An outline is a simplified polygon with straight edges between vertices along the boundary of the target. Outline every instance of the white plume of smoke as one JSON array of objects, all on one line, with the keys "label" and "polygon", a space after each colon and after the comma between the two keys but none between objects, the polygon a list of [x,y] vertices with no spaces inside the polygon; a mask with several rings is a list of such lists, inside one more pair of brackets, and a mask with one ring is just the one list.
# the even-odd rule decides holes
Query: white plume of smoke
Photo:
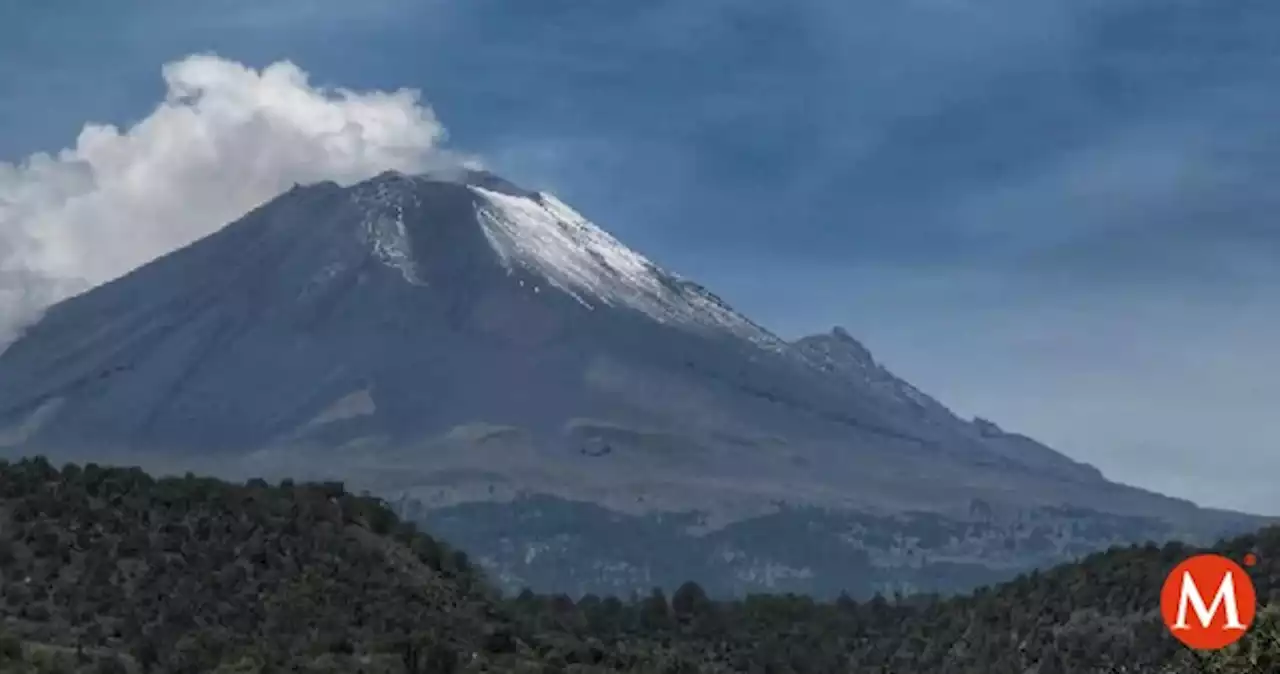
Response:
[{"label": "white plume of smoke", "polygon": [[214,231],[295,184],[331,180],[347,185],[387,170],[410,172],[438,170],[465,162],[440,147],[446,131],[414,90],[360,92],[312,86],[306,73],[290,62],[277,62],[259,71],[212,55],[194,55],[162,67],[168,95],[149,115],[125,130],[107,124],[86,124],[72,148],[34,155],[16,164],[0,163],[0,350],[46,306],[82,289],[107,281]]}]

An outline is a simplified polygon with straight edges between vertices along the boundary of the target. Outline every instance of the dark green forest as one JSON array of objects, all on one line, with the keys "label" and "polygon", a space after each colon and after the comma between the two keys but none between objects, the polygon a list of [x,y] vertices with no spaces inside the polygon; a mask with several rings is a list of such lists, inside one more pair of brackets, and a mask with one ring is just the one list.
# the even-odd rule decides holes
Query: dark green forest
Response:
[{"label": "dark green forest", "polygon": [[[231,483],[194,476],[155,479],[139,469],[51,464],[38,457],[0,466],[0,673],[261,674],[273,672],[447,674],[467,672],[627,672],[650,674],[741,672],[754,674],[917,673],[997,674],[1118,673],[1273,673],[1280,670],[1280,618],[1264,607],[1252,631],[1237,645],[1209,655],[1193,654],[1168,635],[1157,616],[1159,589],[1171,567],[1197,550],[1179,544],[1127,546],[956,597],[916,596],[822,602],[796,595],[750,596],[743,600],[716,601],[695,583],[635,597],[500,595],[462,552],[401,520],[378,497],[348,493],[340,483]],[[1251,552],[1261,560],[1251,572],[1263,605],[1280,605],[1280,528],[1222,542],[1215,550],[1238,559]]]}]

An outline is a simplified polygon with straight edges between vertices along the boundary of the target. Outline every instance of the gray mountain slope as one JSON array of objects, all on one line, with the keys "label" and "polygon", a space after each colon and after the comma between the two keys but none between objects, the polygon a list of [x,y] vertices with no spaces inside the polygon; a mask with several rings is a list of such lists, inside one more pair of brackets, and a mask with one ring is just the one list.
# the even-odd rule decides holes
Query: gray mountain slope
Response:
[{"label": "gray mountain slope", "polygon": [[986,449],[1003,459],[1037,471],[1074,476],[1085,482],[1101,481],[1104,477],[1095,467],[1075,461],[1025,436],[1005,432],[992,422],[982,419],[962,420],[936,400],[895,376],[874,359],[869,350],[842,328],[837,326],[830,333],[804,337],[795,342],[796,349],[820,369],[833,374],[847,381],[851,389],[879,397],[900,408],[919,425],[941,428],[960,437],[975,439]]},{"label": "gray mountain slope", "polygon": [[[543,497],[641,519],[664,513],[697,513],[697,525],[684,533],[718,531],[800,508],[887,518],[926,512],[953,522],[1074,507],[1152,523],[1151,536],[1211,536],[1253,520],[1109,482],[1097,470],[991,424],[964,421],[881,367],[842,330],[787,343],[736,312],[708,291],[633,252],[549,194],[528,192],[485,172],[445,177],[386,174],[347,188],[329,183],[294,188],[221,231],[52,308],[0,356],[0,445],[10,454],[29,452],[239,475],[257,474],[344,478],[436,514],[443,527],[462,508],[485,503],[514,508]],[[496,566],[528,556],[525,548],[487,555]]]}]

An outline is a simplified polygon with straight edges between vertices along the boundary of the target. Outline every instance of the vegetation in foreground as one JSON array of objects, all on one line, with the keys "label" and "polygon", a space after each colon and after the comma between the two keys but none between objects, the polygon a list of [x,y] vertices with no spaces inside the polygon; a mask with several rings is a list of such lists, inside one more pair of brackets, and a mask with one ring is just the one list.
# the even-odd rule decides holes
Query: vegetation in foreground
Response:
[{"label": "vegetation in foreground", "polygon": [[[375,497],[348,494],[339,483],[270,485],[258,480],[240,486],[198,477],[155,479],[136,469],[67,466],[60,469],[39,458],[0,464],[0,672],[255,674],[274,672],[441,674],[472,672],[794,673],[833,674],[839,672],[1038,674],[1106,672],[1235,673],[1280,671],[1280,618],[1268,608],[1242,643],[1209,657],[1195,657],[1166,634],[1156,615],[1160,585],[1170,568],[1194,551],[1181,545],[1121,548],[957,598],[819,602],[799,596],[759,596],[733,602],[711,601],[697,585],[687,584],[668,597],[659,590],[646,597],[617,598],[522,595],[499,599],[464,554],[402,522]],[[1262,601],[1280,604],[1280,528],[1225,542],[1218,550],[1237,558],[1252,551],[1261,560],[1252,573]]]}]

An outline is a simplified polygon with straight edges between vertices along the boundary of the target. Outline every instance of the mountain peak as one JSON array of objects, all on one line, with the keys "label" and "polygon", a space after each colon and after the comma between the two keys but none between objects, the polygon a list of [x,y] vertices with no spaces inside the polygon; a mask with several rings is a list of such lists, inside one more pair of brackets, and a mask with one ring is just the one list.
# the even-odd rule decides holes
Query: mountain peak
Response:
[{"label": "mountain peak", "polygon": [[525,189],[501,176],[486,169],[463,167],[450,167],[415,173],[407,173],[397,170],[389,169],[353,186],[357,189],[393,189],[398,188],[412,190],[427,183],[448,184],[474,187],[518,197],[535,198],[539,196],[539,192]]},{"label": "mountain peak", "polygon": [[[524,189],[491,172],[474,168],[412,175],[389,171],[350,188],[350,201],[358,207],[362,234],[378,258],[414,285],[429,285],[434,270],[447,269],[447,280],[457,280],[459,267],[465,267],[470,284],[504,284],[559,294],[585,310],[596,311],[606,308],[637,312],[655,320],[701,331],[728,332],[760,345],[781,345],[780,341],[760,329],[703,288],[665,270],[611,236],[551,194]],[[499,273],[482,279],[481,267]]]},{"label": "mountain peak", "polygon": [[[136,447],[259,448],[288,439],[329,406],[348,399],[378,411],[369,427],[391,436],[483,420],[506,424],[540,415],[526,398],[545,380],[569,389],[553,407],[584,413],[598,406],[565,373],[584,366],[576,350],[592,344],[598,353],[644,352],[644,358],[662,361],[698,348],[736,354],[786,346],[702,288],[658,267],[549,194],[525,190],[485,170],[413,175],[389,171],[345,188],[329,181],[291,189],[216,233],[57,306],[0,357],[0,445],[30,440],[70,446],[96,440],[78,436],[74,428],[101,426],[97,442]],[[504,384],[503,361],[509,371],[540,372],[525,388]],[[437,392],[469,388],[471,395],[452,392],[453,404],[444,404]],[[614,376],[600,366],[578,376]]]},{"label": "mountain peak", "polygon": [[636,509],[638,490],[674,506],[735,514],[773,501],[849,506],[853,500],[925,509],[967,506],[975,484],[1005,484],[1016,471],[1025,501],[1075,497],[1082,470],[1051,451],[1006,437],[987,438],[878,364],[867,349],[841,327],[787,345],[705,289],[666,270],[632,250],[549,193],[528,191],[484,170],[411,175],[389,171],[346,188],[330,182],[291,190],[210,236],[52,308],[0,358],[0,447],[142,453],[295,458],[294,468],[311,468],[303,450],[327,450],[325,464],[401,462],[417,485],[448,484],[452,495],[501,483]]},{"label": "mountain peak", "polygon": [[851,354],[855,354],[860,359],[872,364],[876,362],[869,349],[853,336],[843,326],[834,326],[831,331],[831,337]]},{"label": "mountain peak", "polygon": [[870,351],[845,328],[841,326],[835,326],[826,333],[807,336],[797,340],[794,344],[809,352],[820,356],[831,368],[840,369],[876,370],[879,366]]}]

